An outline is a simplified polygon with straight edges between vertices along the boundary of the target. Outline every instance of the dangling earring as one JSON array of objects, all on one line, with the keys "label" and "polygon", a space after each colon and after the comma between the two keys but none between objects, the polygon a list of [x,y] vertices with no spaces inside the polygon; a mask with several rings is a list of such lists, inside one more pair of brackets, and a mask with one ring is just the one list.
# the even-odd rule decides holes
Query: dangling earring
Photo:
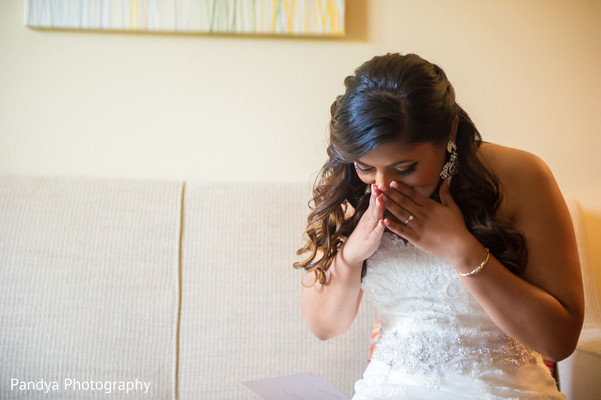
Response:
[{"label": "dangling earring", "polygon": [[457,157],[458,157],[457,152],[457,147],[455,143],[450,140],[447,145],[447,151],[450,155],[449,160],[444,165],[440,174],[440,177],[444,180],[454,175],[458,172]]}]

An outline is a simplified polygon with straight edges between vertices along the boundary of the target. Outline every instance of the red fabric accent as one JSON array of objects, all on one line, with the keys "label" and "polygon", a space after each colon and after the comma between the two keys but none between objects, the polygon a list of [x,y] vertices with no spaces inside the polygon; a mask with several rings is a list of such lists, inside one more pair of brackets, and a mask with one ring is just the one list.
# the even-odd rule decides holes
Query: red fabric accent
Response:
[{"label": "red fabric accent", "polygon": [[380,328],[381,326],[379,318],[376,318],[372,327],[371,341],[370,346],[368,359],[367,363],[369,364],[370,361],[374,350],[375,350],[380,333]]}]

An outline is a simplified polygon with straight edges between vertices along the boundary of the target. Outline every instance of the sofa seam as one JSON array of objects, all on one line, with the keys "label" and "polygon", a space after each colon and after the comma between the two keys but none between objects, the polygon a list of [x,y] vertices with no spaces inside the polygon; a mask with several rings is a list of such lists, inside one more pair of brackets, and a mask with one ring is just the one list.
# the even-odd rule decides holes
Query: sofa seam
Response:
[{"label": "sofa seam", "polygon": [[179,224],[178,251],[178,255],[176,277],[175,283],[176,287],[175,331],[174,334],[174,355],[173,378],[173,388],[172,399],[177,400],[179,399],[179,367],[180,357],[179,353],[180,349],[181,322],[182,304],[182,281],[183,259],[183,245],[184,223],[184,210],[186,183],[182,181],[180,196],[180,210],[179,214],[180,219]]}]

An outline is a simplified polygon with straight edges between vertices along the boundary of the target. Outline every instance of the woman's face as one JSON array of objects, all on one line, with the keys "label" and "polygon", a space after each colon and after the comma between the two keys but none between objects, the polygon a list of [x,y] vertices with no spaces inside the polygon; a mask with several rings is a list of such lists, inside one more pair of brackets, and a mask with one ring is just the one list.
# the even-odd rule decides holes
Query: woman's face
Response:
[{"label": "woman's face", "polygon": [[383,144],[369,151],[355,163],[355,168],[360,179],[366,184],[387,185],[394,181],[402,182],[414,188],[423,195],[429,197],[437,187],[440,180],[440,175],[446,156],[446,144],[436,145],[430,142],[407,145],[399,140]]}]

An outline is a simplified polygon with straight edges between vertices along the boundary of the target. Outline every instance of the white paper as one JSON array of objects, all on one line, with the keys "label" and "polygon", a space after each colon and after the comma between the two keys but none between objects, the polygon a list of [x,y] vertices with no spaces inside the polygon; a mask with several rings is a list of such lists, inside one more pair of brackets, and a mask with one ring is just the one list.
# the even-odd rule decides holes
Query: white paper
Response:
[{"label": "white paper", "polygon": [[244,382],[242,382],[246,387],[260,396],[265,400],[350,400],[350,399],[314,374],[309,372],[297,374]]}]

